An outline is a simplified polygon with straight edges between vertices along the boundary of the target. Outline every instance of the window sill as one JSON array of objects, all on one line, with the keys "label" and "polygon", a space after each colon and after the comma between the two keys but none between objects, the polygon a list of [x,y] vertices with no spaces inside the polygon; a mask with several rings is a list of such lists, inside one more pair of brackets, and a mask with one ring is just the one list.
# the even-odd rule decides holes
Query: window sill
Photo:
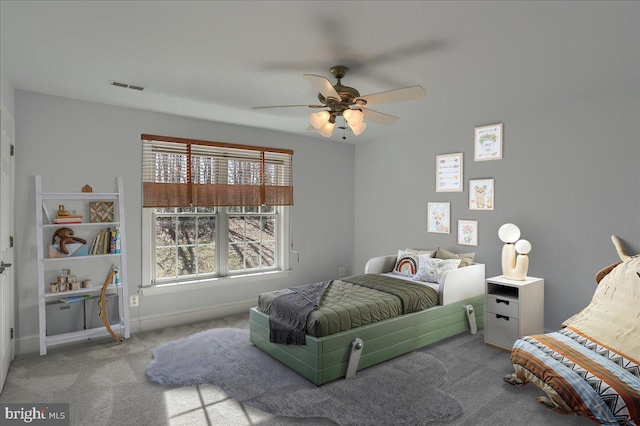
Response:
[{"label": "window sill", "polygon": [[168,283],[142,287],[140,291],[141,296],[149,296],[205,289],[228,285],[233,285],[261,281],[286,278],[288,275],[288,271],[272,271],[268,272],[214,278],[203,280],[198,280],[176,283]]}]

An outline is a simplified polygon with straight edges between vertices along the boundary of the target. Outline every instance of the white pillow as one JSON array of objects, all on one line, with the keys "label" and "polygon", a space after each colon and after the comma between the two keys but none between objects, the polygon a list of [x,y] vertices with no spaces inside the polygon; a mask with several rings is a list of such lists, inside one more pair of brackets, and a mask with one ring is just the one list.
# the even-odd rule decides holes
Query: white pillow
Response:
[{"label": "white pillow", "polygon": [[457,269],[462,259],[450,259],[426,258],[420,258],[419,268],[417,272],[414,276],[415,280],[438,283],[442,275],[451,270]]},{"label": "white pillow", "polygon": [[436,250],[430,250],[414,249],[409,248],[405,249],[405,252],[408,252],[420,255],[426,255],[431,258],[435,257],[436,253]]}]

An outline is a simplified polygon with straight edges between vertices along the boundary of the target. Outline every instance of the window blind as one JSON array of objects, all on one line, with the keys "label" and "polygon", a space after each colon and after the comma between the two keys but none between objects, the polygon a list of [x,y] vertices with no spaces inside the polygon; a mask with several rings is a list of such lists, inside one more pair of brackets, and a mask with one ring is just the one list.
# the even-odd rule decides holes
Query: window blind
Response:
[{"label": "window blind", "polygon": [[292,150],[281,149],[142,134],[142,153],[143,207],[231,206],[280,206],[293,205]]}]

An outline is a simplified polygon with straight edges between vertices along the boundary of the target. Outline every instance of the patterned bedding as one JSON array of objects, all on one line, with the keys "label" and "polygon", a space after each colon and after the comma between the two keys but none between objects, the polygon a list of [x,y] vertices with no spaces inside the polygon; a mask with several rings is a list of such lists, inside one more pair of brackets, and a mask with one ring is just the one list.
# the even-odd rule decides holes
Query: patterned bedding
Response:
[{"label": "patterned bedding", "polygon": [[580,414],[602,424],[640,425],[640,367],[637,360],[630,359],[617,352],[590,339],[576,330],[566,328],[557,332],[540,335],[526,336],[516,341],[512,350],[511,359],[518,381],[524,383],[529,381],[544,390],[548,398],[540,399],[565,413]]},{"label": "patterned bedding", "polygon": [[511,360],[515,370],[513,375],[505,377],[505,381],[515,384],[531,382],[545,392],[546,396],[538,399],[561,412],[582,415],[602,424],[640,425],[640,256],[627,257],[623,249],[622,262],[616,266],[601,280],[589,305],[580,312],[564,322],[562,331],[540,335],[526,336],[516,341],[512,349]]},{"label": "patterned bedding", "polygon": [[[438,301],[438,292],[431,287],[396,278],[375,274],[366,274],[348,278],[333,280],[322,298],[319,306],[309,314],[307,321],[307,334],[316,337],[322,337],[398,316],[408,313],[415,312],[437,305]],[[292,290],[284,289],[271,292],[260,294],[258,298],[258,310],[266,314],[270,314],[270,308],[274,298]]]}]

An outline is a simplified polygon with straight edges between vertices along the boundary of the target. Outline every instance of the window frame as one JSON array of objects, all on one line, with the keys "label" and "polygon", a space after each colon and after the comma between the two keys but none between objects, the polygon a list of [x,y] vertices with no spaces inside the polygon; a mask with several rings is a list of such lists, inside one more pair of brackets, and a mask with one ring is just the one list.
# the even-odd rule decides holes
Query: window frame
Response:
[{"label": "window frame", "polygon": [[[227,270],[228,252],[228,215],[225,208],[218,208],[216,213],[216,261],[218,274],[205,277],[194,277],[182,279],[164,279],[158,282],[154,281],[155,242],[156,238],[154,208],[142,208],[142,289],[143,295],[155,294],[203,288],[230,283],[251,282],[279,278],[286,274],[290,269],[289,249],[291,245],[290,232],[291,223],[290,218],[291,213],[289,206],[276,206],[276,266],[265,270],[230,272]],[[217,215],[223,215],[223,219]],[[223,245],[218,244],[221,240]]]}]

